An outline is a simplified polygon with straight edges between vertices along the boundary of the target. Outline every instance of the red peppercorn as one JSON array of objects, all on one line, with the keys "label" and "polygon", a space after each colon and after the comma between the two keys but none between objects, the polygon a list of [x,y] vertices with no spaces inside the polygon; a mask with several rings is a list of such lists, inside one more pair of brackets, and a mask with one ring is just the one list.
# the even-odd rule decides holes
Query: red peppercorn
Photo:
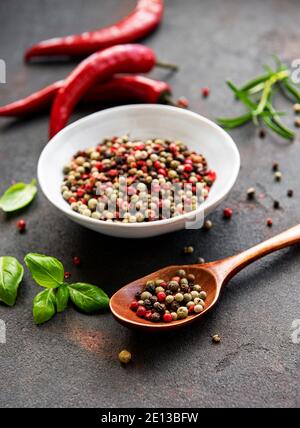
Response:
[{"label": "red peppercorn", "polygon": [[179,107],[186,108],[189,106],[189,102],[185,97],[181,97],[177,100],[177,104]]},{"label": "red peppercorn", "polygon": [[188,311],[190,314],[194,313],[194,305],[190,305],[188,309]]},{"label": "red peppercorn", "polygon": [[167,288],[168,286],[169,285],[165,282],[161,282],[159,285],[160,287]]},{"label": "red peppercorn", "polygon": [[171,322],[173,319],[171,314],[167,313],[166,312],[163,316],[163,321],[167,323]]},{"label": "red peppercorn", "polygon": [[77,191],[77,195],[80,199],[81,198],[83,197],[85,193],[84,189],[79,188]]},{"label": "red peppercorn", "polygon": [[69,279],[71,277],[71,273],[69,272],[65,272],[64,274],[64,278],[67,279]]},{"label": "red peppercorn", "polygon": [[109,177],[116,177],[118,175],[118,171],[114,169],[113,169],[111,170],[110,170],[108,174],[111,176]]},{"label": "red peppercorn", "polygon": [[92,192],[93,188],[93,185],[91,183],[87,183],[85,186],[85,190],[89,193]]},{"label": "red peppercorn", "polygon": [[130,305],[130,309],[134,311],[138,311],[137,310],[139,307],[138,301],[134,300],[135,301],[132,301]]},{"label": "red peppercorn", "polygon": [[21,234],[22,233],[26,230],[26,221],[22,219],[17,222],[17,227]]},{"label": "red peppercorn", "polygon": [[103,166],[101,162],[97,161],[96,160],[95,167],[99,170],[97,171],[102,171],[103,170]]},{"label": "red peppercorn", "polygon": [[186,172],[192,172],[193,170],[193,166],[191,164],[187,163],[186,165],[185,163],[184,170]]},{"label": "red peppercorn", "polygon": [[150,310],[148,310],[145,315],[145,319],[150,321],[152,316],[152,311]]},{"label": "red peppercorn", "polygon": [[144,318],[147,312],[146,308],[143,306],[139,306],[136,312],[138,317]]},{"label": "red peppercorn", "polygon": [[157,293],[157,298],[159,302],[164,302],[166,297],[166,294],[164,292],[161,292]]},{"label": "red peppercorn", "polygon": [[155,161],[153,164],[154,168],[156,169],[160,169],[161,164],[160,163],[159,161]]},{"label": "red peppercorn", "polygon": [[79,266],[81,264],[81,260],[80,257],[76,256],[74,256],[73,259],[73,263],[75,266]]},{"label": "red peppercorn", "polygon": [[77,200],[75,197],[70,197],[68,200],[69,204],[75,203]]},{"label": "red peppercorn", "polygon": [[233,214],[233,210],[230,208],[225,208],[223,212],[223,216],[225,219],[229,219],[231,218]]},{"label": "red peppercorn", "polygon": [[157,174],[163,175],[165,178],[167,175],[167,173],[165,169],[161,168],[157,171],[159,173]]},{"label": "red peppercorn", "polygon": [[206,98],[210,95],[210,89],[207,87],[203,87],[201,90],[202,95],[205,99]]},{"label": "red peppercorn", "polygon": [[272,227],[273,223],[273,220],[270,218],[268,218],[267,221],[267,225],[268,227]]}]

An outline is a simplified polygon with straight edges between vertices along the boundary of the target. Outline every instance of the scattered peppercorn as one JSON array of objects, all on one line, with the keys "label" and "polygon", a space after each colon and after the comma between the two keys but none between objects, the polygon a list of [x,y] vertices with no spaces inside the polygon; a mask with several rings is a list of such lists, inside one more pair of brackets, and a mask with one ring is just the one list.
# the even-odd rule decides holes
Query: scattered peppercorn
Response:
[{"label": "scattered peppercorn", "polygon": [[210,95],[210,89],[207,87],[203,87],[201,90],[202,95],[205,99],[206,98]]},{"label": "scattered peppercorn", "polygon": [[291,189],[290,188],[287,192],[287,196],[291,198],[292,196],[293,198],[294,193],[295,192]]},{"label": "scattered peppercorn", "polygon": [[66,271],[65,273],[64,271],[64,277],[65,279],[69,279],[71,277],[71,273]]},{"label": "scattered peppercorn", "polygon": [[297,104],[294,104],[293,108],[295,113],[298,114],[300,113],[300,103],[295,103]]},{"label": "scattered peppercorn", "polygon": [[274,175],[275,180],[277,181],[281,181],[282,179],[282,173],[280,171],[276,171]]},{"label": "scattered peppercorn", "polygon": [[267,225],[268,227],[272,227],[273,223],[273,220],[270,218],[268,218],[267,221]]},{"label": "scattered peppercorn", "polygon": [[73,263],[76,267],[77,266],[81,265],[81,261],[80,257],[76,256],[74,256],[73,259]]},{"label": "scattered peppercorn", "polygon": [[184,97],[180,97],[177,101],[177,105],[180,107],[184,108],[188,108],[189,104],[189,101]]},{"label": "scattered peppercorn", "polygon": [[296,127],[300,127],[300,118],[296,118],[295,121],[295,125]]},{"label": "scattered peppercorn", "polygon": [[17,222],[17,227],[20,233],[21,233],[25,232],[26,228],[26,221],[22,219]]},{"label": "scattered peppercorn", "polygon": [[274,172],[278,171],[279,169],[279,163],[277,162],[273,162],[273,164],[272,168]]},{"label": "scattered peppercorn", "polygon": [[194,251],[194,247],[190,246],[187,246],[183,248],[183,253],[186,254],[192,254]]},{"label": "scattered peppercorn", "polygon": [[273,204],[273,208],[275,209],[279,209],[280,207],[280,202],[278,200],[274,200]]},{"label": "scattered peppercorn", "polygon": [[229,219],[231,218],[233,214],[233,210],[230,208],[225,208],[223,212],[223,215],[224,219]]},{"label": "scattered peppercorn", "polygon": [[123,350],[119,353],[118,358],[119,356],[119,361],[123,364],[127,364],[131,362],[132,356],[130,352],[126,350]]},{"label": "scattered peppercorn", "polygon": [[154,281],[148,281],[141,292],[136,293],[136,300],[131,301],[130,309],[134,311],[138,317],[143,318],[148,321],[169,323],[178,319],[183,319],[191,315],[200,313],[204,310],[207,293],[203,291],[200,285],[195,283],[195,275],[187,273],[184,269],[180,269],[176,272],[176,276],[172,277],[169,281],[158,279]]},{"label": "scattered peppercorn", "polygon": [[214,344],[215,343],[217,344],[221,342],[221,338],[220,335],[216,334],[212,336],[212,340]]},{"label": "scattered peppercorn", "polygon": [[249,200],[254,199],[256,192],[255,188],[254,187],[250,187],[247,191],[247,196]]},{"label": "scattered peppercorn", "polygon": [[211,220],[206,220],[204,223],[204,229],[206,230],[210,230],[213,226],[213,224]]},{"label": "scattered peppercorn", "polygon": [[198,257],[197,259],[197,263],[200,264],[204,264],[205,263],[205,259],[201,257]]},{"label": "scattered peppercorn", "polygon": [[263,139],[264,138],[266,137],[266,133],[265,129],[261,128],[259,131],[259,137]]}]

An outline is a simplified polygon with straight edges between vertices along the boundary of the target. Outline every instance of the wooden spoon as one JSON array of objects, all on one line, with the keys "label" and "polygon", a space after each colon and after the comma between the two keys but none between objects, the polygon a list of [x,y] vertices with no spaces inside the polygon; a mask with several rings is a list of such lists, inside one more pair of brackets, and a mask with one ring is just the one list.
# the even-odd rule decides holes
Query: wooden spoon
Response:
[{"label": "wooden spoon", "polygon": [[[214,307],[220,297],[220,293],[224,285],[235,275],[246,266],[260,258],[268,254],[286,247],[300,243],[300,224],[288,230],[237,255],[221,260],[210,263],[167,267],[137,280],[123,287],[113,295],[110,301],[110,308],[116,320],[127,327],[141,329],[151,331],[161,331],[178,328],[188,324],[203,316]],[[193,274],[196,278],[195,283],[200,284],[203,290],[207,292],[207,297],[204,311],[198,314],[190,315],[186,318],[168,323],[161,322],[155,323],[138,317],[129,307],[137,292],[142,290],[145,284],[149,280],[162,279],[166,281],[170,280],[176,273],[178,269],[183,269],[189,274]]]}]

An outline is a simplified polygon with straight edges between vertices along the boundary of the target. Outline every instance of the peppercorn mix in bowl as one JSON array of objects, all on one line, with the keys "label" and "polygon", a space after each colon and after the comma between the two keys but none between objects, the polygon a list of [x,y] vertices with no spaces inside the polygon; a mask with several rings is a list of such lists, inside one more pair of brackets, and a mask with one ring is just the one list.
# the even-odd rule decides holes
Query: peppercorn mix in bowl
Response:
[{"label": "peppercorn mix in bowl", "polygon": [[166,219],[195,211],[198,205],[205,201],[216,178],[215,172],[209,169],[206,159],[201,155],[191,151],[180,141],[172,141],[160,139],[132,140],[127,136],[107,138],[96,146],[77,152],[63,169],[64,177],[61,188],[62,196],[70,205],[72,210],[85,216],[104,221],[130,223],[161,220]]},{"label": "peppercorn mix in bowl", "polygon": [[[227,195],[235,182],[238,175],[240,160],[238,151],[230,136],[217,125],[195,113],[174,107],[155,105],[130,105],[105,110],[86,117],[65,128],[48,143],[41,155],[38,167],[38,177],[41,188],[49,201],[72,220],[95,231],[118,237],[137,238],[154,236],[186,228],[197,228],[202,224],[204,217],[214,209]],[[142,200],[149,191],[150,179],[144,171],[154,173],[151,179],[151,187],[158,188],[157,184],[165,186],[164,191],[168,192],[169,181],[178,190],[178,186],[191,185],[191,189],[180,189],[192,193],[184,194],[188,202],[181,207],[180,202],[171,201],[163,203],[154,198],[154,205],[149,207],[143,218],[139,215],[129,219],[130,212],[120,221],[116,212],[112,213],[114,218],[99,218],[99,213],[95,206],[97,198],[116,193],[109,190],[115,183],[116,173],[119,188],[125,185],[134,203],[147,202],[136,198],[142,193]],[[131,156],[138,151],[138,156],[127,165],[122,156],[116,156],[109,152],[121,149]],[[135,170],[143,172],[145,182],[130,182],[130,178],[136,178]],[[96,182],[104,185],[102,189],[90,182],[90,174],[97,174]],[[163,208],[170,209],[170,215],[164,216],[160,214]],[[114,205],[115,201],[116,195],[105,202]],[[148,153],[156,144],[160,146],[159,150]],[[184,158],[178,159],[172,157],[174,152]],[[70,172],[73,184],[67,183]],[[131,147],[120,147],[129,142]],[[129,174],[128,165],[134,170]],[[102,211],[109,211],[106,204]],[[136,192],[135,184],[140,186]],[[97,180],[101,176],[105,180]],[[73,168],[76,175],[72,176]],[[154,196],[147,194],[147,198]],[[124,136],[115,138],[111,136]],[[126,165],[127,169],[121,166]]]}]

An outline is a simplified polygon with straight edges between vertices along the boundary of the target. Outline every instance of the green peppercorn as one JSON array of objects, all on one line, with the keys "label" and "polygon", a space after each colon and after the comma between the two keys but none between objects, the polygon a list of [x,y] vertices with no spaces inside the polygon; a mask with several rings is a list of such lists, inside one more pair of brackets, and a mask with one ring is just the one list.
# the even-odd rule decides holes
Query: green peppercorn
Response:
[{"label": "green peppercorn", "polygon": [[184,299],[184,295],[181,293],[177,293],[175,296],[175,300],[178,302],[182,302]]},{"label": "green peppercorn", "polygon": [[161,279],[157,279],[155,282],[156,287],[157,286],[161,286],[159,285],[165,282],[165,281]]},{"label": "green peppercorn", "polygon": [[188,285],[188,281],[187,278],[182,278],[180,281],[180,286],[184,285]]},{"label": "green peppercorn", "polygon": [[190,293],[185,293],[183,297],[184,297],[184,301],[187,302],[191,301],[192,299],[192,297]]},{"label": "green peppercorn", "polygon": [[156,294],[160,292],[164,292],[165,291],[163,287],[158,286],[157,288],[156,286],[155,292]]},{"label": "green peppercorn", "polygon": [[207,298],[207,293],[204,291],[202,291],[199,293],[199,297],[204,300]]},{"label": "green peppercorn", "polygon": [[275,180],[277,181],[281,181],[282,177],[282,173],[280,171],[276,171],[274,175]]},{"label": "green peppercorn", "polygon": [[167,295],[165,300],[167,304],[171,304],[174,300],[174,296],[171,295]]},{"label": "green peppercorn", "polygon": [[198,304],[194,306],[194,312],[197,313],[201,313],[204,309],[202,305]]},{"label": "green peppercorn", "polygon": [[178,318],[177,313],[175,312],[171,312],[171,314],[173,321],[176,321]]},{"label": "green peppercorn", "polygon": [[176,273],[176,275],[180,277],[180,278],[184,278],[186,277],[186,273],[185,270],[181,269],[179,269]]},{"label": "green peppercorn", "polygon": [[150,299],[150,298],[152,295],[150,292],[146,291],[144,291],[141,295],[141,300],[143,300]]},{"label": "green peppercorn", "polygon": [[192,291],[190,292],[192,293],[190,293],[192,297],[192,299],[194,299],[198,297],[199,297],[199,292],[194,290]]},{"label": "green peppercorn", "polygon": [[199,292],[203,289],[202,288],[199,284],[195,284],[194,286],[193,284],[193,290]]},{"label": "green peppercorn", "polygon": [[194,252],[194,248],[191,246],[187,246],[183,248],[184,255],[185,254],[192,254]]},{"label": "green peppercorn", "polygon": [[123,364],[127,364],[131,361],[132,357],[131,353],[129,351],[125,350],[124,350],[120,352],[118,356],[119,357],[119,361]]},{"label": "green peppercorn", "polygon": [[187,317],[188,315],[188,309],[185,307],[184,306],[180,307],[177,311],[177,315],[179,319],[183,319]]},{"label": "green peppercorn", "polygon": [[254,187],[252,187],[247,190],[247,195],[248,199],[253,199],[255,195],[256,191]]}]

